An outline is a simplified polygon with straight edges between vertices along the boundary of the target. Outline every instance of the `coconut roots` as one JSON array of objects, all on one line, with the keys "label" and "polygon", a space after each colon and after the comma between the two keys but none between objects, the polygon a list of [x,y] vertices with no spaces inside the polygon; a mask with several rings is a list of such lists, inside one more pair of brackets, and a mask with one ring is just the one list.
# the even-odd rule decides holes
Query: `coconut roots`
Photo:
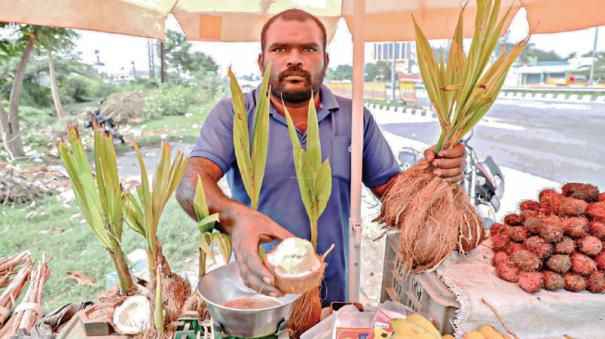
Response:
[{"label": "coconut roots", "polygon": [[320,322],[321,318],[321,309],[322,309],[320,293],[320,287],[318,286],[306,292],[295,302],[293,312],[288,324],[289,334],[291,338],[299,338],[301,334]]},{"label": "coconut roots", "polygon": [[431,166],[423,160],[407,171],[400,174],[382,198],[381,214],[375,220],[400,231],[400,239],[399,258],[409,273],[416,273],[433,269],[437,266],[453,251],[457,249],[460,253],[464,254],[477,247],[483,239],[483,224],[474,207],[470,203],[463,187],[450,183],[433,175]]}]

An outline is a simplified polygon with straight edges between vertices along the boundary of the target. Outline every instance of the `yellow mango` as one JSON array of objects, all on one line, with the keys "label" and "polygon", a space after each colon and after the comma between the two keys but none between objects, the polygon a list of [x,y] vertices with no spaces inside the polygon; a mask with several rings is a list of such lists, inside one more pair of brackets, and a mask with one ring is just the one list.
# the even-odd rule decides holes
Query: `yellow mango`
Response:
[{"label": "yellow mango", "polygon": [[484,338],[491,339],[505,339],[504,335],[498,331],[492,326],[488,324],[484,324],[478,328],[478,331],[486,337]]},{"label": "yellow mango", "polygon": [[441,335],[437,328],[434,325],[434,324],[427,319],[421,315],[417,313],[414,313],[407,316],[406,320],[413,322],[419,325],[430,333],[438,339]]},{"label": "yellow mango", "polygon": [[429,332],[417,324],[406,320],[407,319],[393,319],[389,322],[394,331],[393,336],[390,338],[397,339],[438,339],[441,337],[435,337]]}]

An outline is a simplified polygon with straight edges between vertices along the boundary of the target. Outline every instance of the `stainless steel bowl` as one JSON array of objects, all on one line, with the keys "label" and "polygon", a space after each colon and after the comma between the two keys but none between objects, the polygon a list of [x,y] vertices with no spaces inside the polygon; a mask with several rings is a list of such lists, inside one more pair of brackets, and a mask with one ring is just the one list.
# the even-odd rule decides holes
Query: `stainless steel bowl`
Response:
[{"label": "stainless steel bowl", "polygon": [[[281,333],[286,327],[293,309],[293,304],[300,294],[291,294],[276,298],[263,295],[247,287],[242,280],[236,261],[215,269],[206,274],[198,284],[198,292],[206,304],[216,326],[227,335],[250,338],[267,336]],[[275,302],[279,305],[258,309],[241,309],[223,306],[229,301],[243,297],[267,298]]]}]

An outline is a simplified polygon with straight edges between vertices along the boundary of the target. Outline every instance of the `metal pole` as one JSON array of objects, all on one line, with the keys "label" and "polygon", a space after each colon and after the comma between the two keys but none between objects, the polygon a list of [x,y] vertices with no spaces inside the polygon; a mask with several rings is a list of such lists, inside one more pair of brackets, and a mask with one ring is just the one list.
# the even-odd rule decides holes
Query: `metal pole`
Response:
[{"label": "metal pole", "polygon": [[396,44],[394,41],[392,44],[392,58],[391,77],[392,95],[391,99],[392,102],[396,102],[396,79],[395,72],[396,68],[395,51]]},{"label": "metal pole", "polygon": [[348,298],[350,302],[357,302],[359,299],[360,274],[361,222],[361,191],[362,169],[363,127],[363,109],[364,79],[363,75],[364,61],[364,30],[365,0],[355,0],[354,6],[353,27],[352,35],[353,39],[353,78],[352,123],[351,158],[351,180],[349,228],[348,249]]},{"label": "metal pole", "polygon": [[591,86],[594,85],[594,66],[596,59],[596,54],[598,39],[598,35],[599,27],[595,27],[594,41],[593,45],[592,62],[590,72],[589,80],[588,84]]}]

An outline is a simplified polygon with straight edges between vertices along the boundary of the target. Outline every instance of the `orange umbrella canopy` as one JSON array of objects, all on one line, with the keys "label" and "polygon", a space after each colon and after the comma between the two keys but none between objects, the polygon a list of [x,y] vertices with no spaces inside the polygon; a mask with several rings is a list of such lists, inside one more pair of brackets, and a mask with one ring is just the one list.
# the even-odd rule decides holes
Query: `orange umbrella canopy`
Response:
[{"label": "orange umbrella canopy", "polygon": [[90,30],[151,38],[164,39],[165,23],[167,15],[171,12],[178,0],[0,0],[0,21],[47,26]]},{"label": "orange umbrella canopy", "polygon": [[[289,8],[300,8],[318,16],[325,24],[329,37],[334,33],[338,19],[343,17],[351,31],[353,24],[354,0],[183,0],[179,0],[173,12],[189,40],[216,41],[255,41],[259,39],[261,27],[270,16]],[[365,41],[414,41],[415,35],[411,17],[414,16],[427,36],[432,39],[450,38],[456,24],[460,8],[466,3],[464,32],[466,37],[472,36],[476,5],[476,1],[456,0],[397,0],[381,1],[365,1],[365,12],[363,16]],[[512,18],[521,8],[525,8],[531,34],[549,33],[581,29],[605,24],[605,1],[601,0],[501,0],[502,6],[512,6]]]},{"label": "orange umbrella canopy", "polygon": [[[344,18],[351,30],[353,23],[353,12],[354,0],[52,0],[0,0],[0,21],[91,30],[163,39],[166,16],[173,12],[189,40],[216,41],[255,41],[259,39],[261,27],[268,17],[288,8],[301,8],[318,16],[325,24],[329,37],[333,36],[339,18]],[[364,27],[365,41],[405,41],[414,39],[414,29],[410,18],[413,14],[428,37],[434,39],[451,37],[459,10],[468,1],[464,0],[365,0]],[[605,0],[501,0],[503,6],[513,6],[513,14],[522,8],[526,9],[531,33],[549,33],[581,29],[605,24]],[[467,4],[465,27],[465,36],[471,36],[476,1],[470,0]]]}]

